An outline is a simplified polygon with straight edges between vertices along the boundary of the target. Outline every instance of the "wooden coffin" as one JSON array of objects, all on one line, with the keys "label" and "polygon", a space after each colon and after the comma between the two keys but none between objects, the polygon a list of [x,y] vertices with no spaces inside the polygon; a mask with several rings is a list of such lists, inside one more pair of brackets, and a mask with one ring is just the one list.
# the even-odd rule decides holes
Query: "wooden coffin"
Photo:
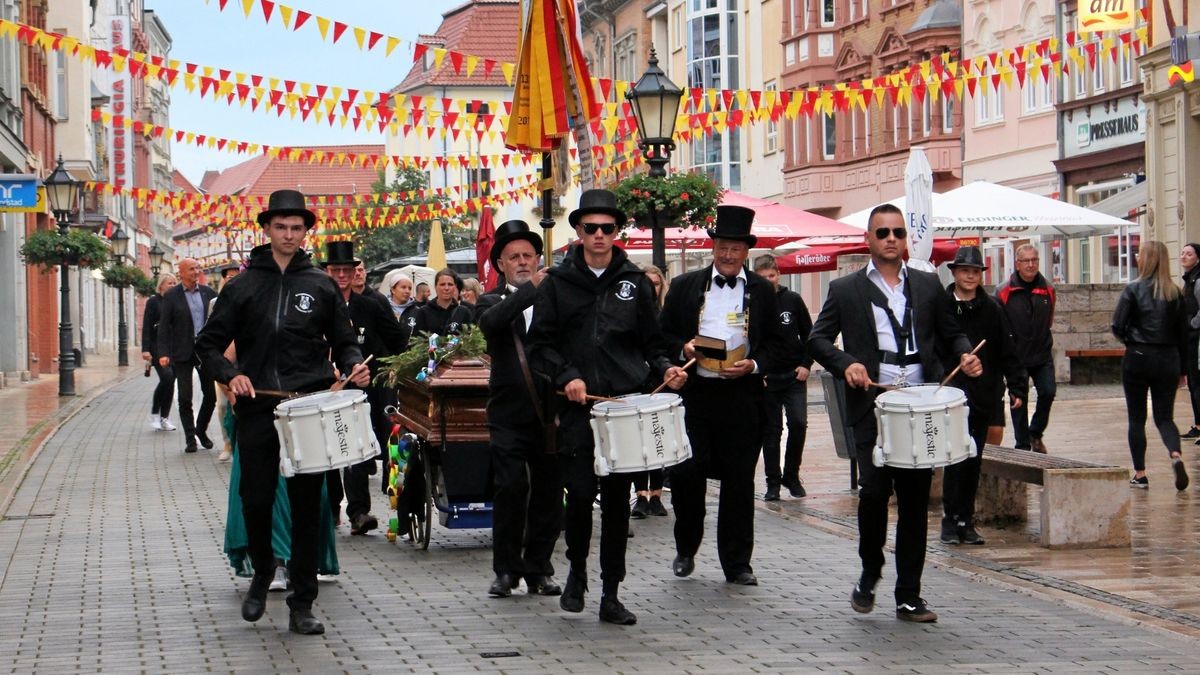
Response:
[{"label": "wooden coffin", "polygon": [[402,379],[398,386],[398,411],[394,418],[405,429],[435,444],[446,442],[487,442],[489,438],[486,413],[490,367],[486,359],[461,359],[439,366],[434,377],[421,382],[408,378]]}]

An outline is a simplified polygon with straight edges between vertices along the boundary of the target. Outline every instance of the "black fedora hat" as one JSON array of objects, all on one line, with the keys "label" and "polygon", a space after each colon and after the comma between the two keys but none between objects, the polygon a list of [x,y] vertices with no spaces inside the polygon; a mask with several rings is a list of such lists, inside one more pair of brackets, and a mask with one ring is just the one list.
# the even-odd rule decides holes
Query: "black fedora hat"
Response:
[{"label": "black fedora hat", "polygon": [[324,267],[334,264],[358,265],[361,261],[354,257],[354,243],[351,241],[331,241],[326,243],[326,255],[324,260],[319,264]]},{"label": "black fedora hat", "polygon": [[537,255],[541,255],[543,248],[542,238],[537,233],[532,231],[526,222],[514,219],[504,222],[496,229],[494,241],[489,256],[491,263],[495,265],[505,246],[515,240],[525,240],[531,243]]},{"label": "black fedora hat", "polygon": [[975,268],[987,271],[988,267],[985,263],[980,249],[975,246],[960,246],[956,252],[954,261],[948,264],[949,268],[953,269],[957,267],[968,267]]},{"label": "black fedora hat", "polygon": [[285,189],[272,192],[269,197],[267,209],[258,214],[256,222],[265,227],[273,216],[289,216],[298,215],[303,217],[306,229],[311,229],[315,223],[316,217],[312,211],[308,210],[304,194],[295,190]]},{"label": "black fedora hat", "polygon": [[568,219],[572,227],[578,227],[582,216],[594,213],[610,214],[616,221],[618,228],[623,228],[628,220],[626,214],[618,208],[615,194],[610,191],[602,189],[590,189],[581,194],[578,208],[569,214]]},{"label": "black fedora hat", "polygon": [[714,227],[708,230],[708,235],[714,239],[722,239],[746,242],[752,249],[757,241],[757,236],[750,233],[755,213],[752,209],[744,207],[731,205],[719,205],[716,209],[717,214]]}]

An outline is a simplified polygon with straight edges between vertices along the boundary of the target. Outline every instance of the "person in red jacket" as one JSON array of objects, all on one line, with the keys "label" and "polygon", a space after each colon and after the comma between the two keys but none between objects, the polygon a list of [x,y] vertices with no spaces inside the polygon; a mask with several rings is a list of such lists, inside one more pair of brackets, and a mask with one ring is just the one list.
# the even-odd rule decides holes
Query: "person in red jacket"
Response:
[{"label": "person in red jacket", "polygon": [[1027,405],[1011,409],[1016,448],[1030,450],[1044,454],[1048,451],[1042,438],[1049,421],[1050,412],[1056,393],[1055,369],[1052,355],[1053,339],[1051,328],[1053,322],[1055,303],[1055,290],[1039,271],[1039,256],[1037,247],[1027,243],[1016,250],[1016,272],[997,289],[997,297],[1009,322],[1018,355],[1030,378],[1037,393],[1037,408],[1030,420]]}]

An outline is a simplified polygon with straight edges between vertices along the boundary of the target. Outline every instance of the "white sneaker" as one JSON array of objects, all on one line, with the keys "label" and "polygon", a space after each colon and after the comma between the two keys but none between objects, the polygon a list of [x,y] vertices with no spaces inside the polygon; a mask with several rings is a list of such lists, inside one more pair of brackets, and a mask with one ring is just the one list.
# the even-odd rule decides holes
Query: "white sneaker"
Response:
[{"label": "white sneaker", "polygon": [[160,415],[155,414],[151,414],[148,419],[148,424],[152,429],[157,430],[161,430],[161,425],[162,419]]},{"label": "white sneaker", "polygon": [[166,418],[160,418],[160,429],[166,431],[174,431],[178,429]]},{"label": "white sneaker", "polygon": [[282,566],[277,566],[275,570],[275,575],[269,587],[269,591],[284,591],[287,589],[289,582],[287,569]]},{"label": "white sneaker", "polygon": [[226,447],[221,450],[217,458],[219,462],[230,462],[232,455],[231,451],[227,445]]}]

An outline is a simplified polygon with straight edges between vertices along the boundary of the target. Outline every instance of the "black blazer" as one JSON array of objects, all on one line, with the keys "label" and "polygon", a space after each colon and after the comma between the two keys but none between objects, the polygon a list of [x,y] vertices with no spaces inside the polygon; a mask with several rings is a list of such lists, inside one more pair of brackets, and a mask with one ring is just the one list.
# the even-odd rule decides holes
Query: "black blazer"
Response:
[{"label": "black blazer", "polygon": [[159,356],[157,343],[158,327],[161,315],[160,305],[162,300],[160,295],[156,294],[147,299],[142,320],[141,340],[142,350],[151,354],[152,359],[156,360]]},{"label": "black blazer", "polygon": [[[874,316],[870,299],[873,286],[864,269],[831,282],[826,299],[809,338],[808,347],[813,358],[839,379],[843,379],[846,368],[855,363],[863,364],[872,380],[878,382],[880,359]],[[953,299],[943,288],[937,275],[908,268],[910,289],[917,343],[924,377],[927,382],[939,381],[943,372],[935,346],[958,357],[971,351],[972,347],[956,320]],[[847,387],[845,423],[856,426],[873,410],[875,398],[881,391],[874,388],[865,390]],[[838,349],[833,343],[840,333],[844,348]]]},{"label": "black blazer", "polygon": [[[766,373],[797,366],[802,355],[798,349],[790,350],[785,344],[780,326],[777,296],[772,284],[756,274],[746,271],[747,278],[743,308],[749,312],[748,338],[749,344],[748,357],[757,363],[759,372],[751,377],[762,377]],[[711,282],[712,264],[702,269],[684,274],[672,279],[660,316],[660,323],[670,346],[668,355],[680,364],[683,345],[697,336],[702,302]]]},{"label": "black blazer", "polygon": [[[163,295],[160,305],[161,316],[158,324],[157,357],[166,356],[170,358],[172,363],[188,361],[193,359],[195,338],[202,326],[193,327],[193,322],[183,285],[178,284]],[[206,285],[198,285],[205,322],[208,317],[211,300],[216,299],[216,292]]]},{"label": "black blazer", "polygon": [[[508,428],[540,423],[518,353],[514,333],[525,345],[527,334],[523,312],[534,304],[538,292],[532,283],[528,282],[511,291],[505,286],[499,286],[480,296],[476,304],[478,324],[487,341],[487,351],[491,358],[489,382],[488,417],[493,434]],[[531,379],[536,378],[531,371]]]},{"label": "black blazer", "polygon": [[391,309],[380,304],[376,298],[351,292],[347,309],[364,360],[369,355],[375,356],[368,365],[373,380],[381,367],[380,358],[404,352],[407,348],[410,335],[408,330],[397,321]]}]

